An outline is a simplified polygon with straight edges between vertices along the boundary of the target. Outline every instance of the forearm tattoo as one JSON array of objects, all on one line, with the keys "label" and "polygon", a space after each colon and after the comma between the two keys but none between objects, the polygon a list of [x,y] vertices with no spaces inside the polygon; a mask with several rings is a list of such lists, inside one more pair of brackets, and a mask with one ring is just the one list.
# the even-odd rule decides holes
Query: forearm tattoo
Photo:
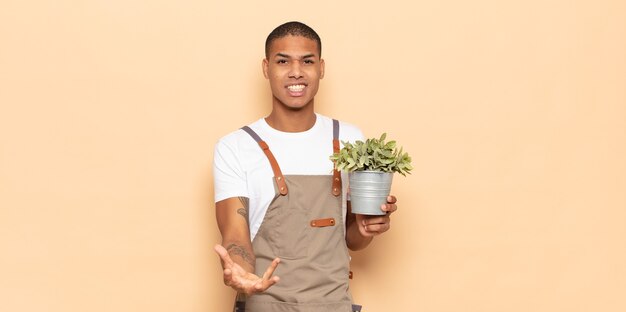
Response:
[{"label": "forearm tattoo", "polygon": [[237,211],[237,213],[238,213],[244,217],[248,225],[249,223],[249,199],[246,197],[238,197],[238,198],[243,206],[243,208],[239,208]]},{"label": "forearm tattoo", "polygon": [[230,253],[228,254],[240,256],[243,260],[250,264],[254,269],[255,265],[255,258],[248,253],[243,247],[236,244],[231,244],[226,247],[226,250]]}]

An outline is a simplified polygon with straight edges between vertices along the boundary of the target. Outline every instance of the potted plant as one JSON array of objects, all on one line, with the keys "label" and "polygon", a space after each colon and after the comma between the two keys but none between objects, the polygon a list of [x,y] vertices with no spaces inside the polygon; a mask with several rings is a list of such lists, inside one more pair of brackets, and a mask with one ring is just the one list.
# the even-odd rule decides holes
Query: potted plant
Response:
[{"label": "potted plant", "polygon": [[349,172],[350,201],[353,213],[371,215],[385,215],[380,206],[385,203],[390,190],[394,171],[406,176],[412,169],[410,156],[401,149],[397,150],[396,141],[385,142],[387,133],[383,133],[379,139],[373,138],[368,139],[364,142],[359,140],[353,143],[342,141],[343,147],[338,153],[334,153],[330,158],[333,162],[336,170]]}]

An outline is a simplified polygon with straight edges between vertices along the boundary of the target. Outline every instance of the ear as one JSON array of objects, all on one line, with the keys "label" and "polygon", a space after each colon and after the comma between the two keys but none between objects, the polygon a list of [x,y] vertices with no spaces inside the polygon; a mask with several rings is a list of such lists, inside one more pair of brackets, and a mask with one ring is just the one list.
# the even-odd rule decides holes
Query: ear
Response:
[{"label": "ear", "polygon": [[323,79],[325,70],[325,63],[324,59],[320,59],[320,79]]},{"label": "ear", "polygon": [[268,68],[269,70],[269,60],[268,62],[267,58],[264,58],[262,62],[262,68],[264,76],[267,79],[269,79]]}]

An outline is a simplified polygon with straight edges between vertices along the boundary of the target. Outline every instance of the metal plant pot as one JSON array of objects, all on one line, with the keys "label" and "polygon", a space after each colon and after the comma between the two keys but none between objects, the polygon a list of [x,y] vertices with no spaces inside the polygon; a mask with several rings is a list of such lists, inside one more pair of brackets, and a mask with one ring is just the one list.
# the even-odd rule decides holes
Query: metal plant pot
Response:
[{"label": "metal plant pot", "polygon": [[391,188],[393,173],[374,171],[355,171],[349,173],[349,181],[351,208],[353,213],[357,214],[372,215],[383,215],[387,212],[381,211],[381,205],[385,204]]}]

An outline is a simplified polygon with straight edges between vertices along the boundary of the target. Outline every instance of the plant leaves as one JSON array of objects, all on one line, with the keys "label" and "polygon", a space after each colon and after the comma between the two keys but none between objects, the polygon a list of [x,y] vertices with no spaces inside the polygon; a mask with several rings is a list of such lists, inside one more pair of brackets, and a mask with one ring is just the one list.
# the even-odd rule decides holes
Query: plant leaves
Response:
[{"label": "plant leaves", "polygon": [[336,169],[342,171],[369,170],[373,170],[385,172],[397,172],[405,176],[414,168],[410,165],[411,159],[407,152],[403,152],[402,146],[397,150],[397,143],[393,139],[385,144],[386,133],[384,133],[378,138],[369,138],[364,141],[358,140],[353,143],[342,140],[343,147],[338,153],[334,153],[329,157]]}]

